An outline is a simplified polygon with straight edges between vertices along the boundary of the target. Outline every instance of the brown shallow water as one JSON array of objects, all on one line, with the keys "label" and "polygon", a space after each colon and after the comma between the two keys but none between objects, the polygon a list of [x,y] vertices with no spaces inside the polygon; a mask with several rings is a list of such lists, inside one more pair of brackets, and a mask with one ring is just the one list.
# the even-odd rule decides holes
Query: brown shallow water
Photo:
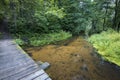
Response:
[{"label": "brown shallow water", "polygon": [[43,47],[37,48],[32,48],[26,49],[28,53],[32,53],[32,58],[36,61],[38,61],[49,62],[51,65],[46,71],[50,76],[53,80],[120,80],[120,69],[116,68],[116,66],[107,62],[104,61],[98,57],[93,48],[90,44],[83,39],[84,38],[78,37],[80,38],[76,38],[60,43],[62,44],[56,45],[48,45]]}]

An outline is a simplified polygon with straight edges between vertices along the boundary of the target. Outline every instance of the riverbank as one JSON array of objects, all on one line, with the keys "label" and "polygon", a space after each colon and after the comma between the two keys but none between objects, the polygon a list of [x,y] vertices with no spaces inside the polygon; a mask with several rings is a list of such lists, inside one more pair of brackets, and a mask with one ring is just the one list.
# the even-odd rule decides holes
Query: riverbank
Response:
[{"label": "riverbank", "polygon": [[35,47],[47,45],[52,43],[52,44],[57,42],[60,41],[65,40],[71,37],[73,37],[71,36],[73,35],[68,32],[63,31],[61,30],[62,31],[52,33],[42,34],[35,33],[21,34],[16,34],[14,35],[16,43],[24,47],[25,46]]}]

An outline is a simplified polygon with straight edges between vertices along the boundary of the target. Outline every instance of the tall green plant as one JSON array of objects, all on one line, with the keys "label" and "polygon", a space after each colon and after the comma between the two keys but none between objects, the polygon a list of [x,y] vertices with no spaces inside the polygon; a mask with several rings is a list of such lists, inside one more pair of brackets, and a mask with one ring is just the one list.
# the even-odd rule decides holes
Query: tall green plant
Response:
[{"label": "tall green plant", "polygon": [[119,43],[120,45],[120,33],[117,32],[113,30],[109,30],[105,32],[100,33],[102,34],[98,34],[92,35],[89,39],[89,40],[98,51],[99,54],[103,56],[104,59],[116,64],[120,66],[120,48],[119,50],[120,46]]}]

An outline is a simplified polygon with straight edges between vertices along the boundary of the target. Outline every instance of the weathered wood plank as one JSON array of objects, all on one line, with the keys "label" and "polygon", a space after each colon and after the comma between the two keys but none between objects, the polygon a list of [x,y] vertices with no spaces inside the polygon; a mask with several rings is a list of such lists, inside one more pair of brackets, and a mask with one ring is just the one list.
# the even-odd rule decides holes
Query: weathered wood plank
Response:
[{"label": "weathered wood plank", "polygon": [[19,80],[31,80],[38,76],[45,74],[46,73],[42,70],[40,70],[32,74],[21,79]]},{"label": "weathered wood plank", "polygon": [[53,80],[51,78],[47,78],[46,80]]},{"label": "weathered wood plank", "polygon": [[[1,65],[0,68],[0,73],[2,69],[3,70],[9,68],[9,69],[14,67],[17,66],[25,65],[30,63],[34,63],[34,61],[33,61],[26,57],[27,58],[23,58],[19,59],[19,58],[15,60],[14,61],[14,57],[12,62],[12,60],[6,63],[0,64]],[[4,62],[4,61],[3,60],[3,62]]]},{"label": "weathered wood plank", "polygon": [[0,73],[0,79],[5,78],[9,76],[14,75],[27,69],[31,67],[32,67],[36,66],[32,63],[33,64],[29,65],[17,66],[14,68],[4,71]]},{"label": "weathered wood plank", "polygon": [[[0,54],[1,61],[0,59],[0,64],[12,61],[12,62],[19,59],[20,58],[27,57],[25,55],[21,54],[15,54],[14,51],[11,55],[11,53],[4,55],[1,56]],[[14,53],[14,54],[13,55],[13,53]],[[7,62],[4,62],[5,61]]]},{"label": "weathered wood plank", "polygon": [[33,80],[31,79],[40,80],[46,80],[44,79],[48,80],[46,79],[50,80],[49,79],[51,80],[48,75],[43,71],[45,70],[40,69],[40,68],[26,53],[15,43],[12,42],[14,41],[10,38],[5,37],[4,39],[0,40],[0,80]]},{"label": "weathered wood plank", "polygon": [[3,79],[4,80],[18,80],[23,77],[30,75],[35,72],[39,70],[38,67],[34,66],[35,67],[31,67],[18,73],[11,75]]},{"label": "weathered wood plank", "polygon": [[45,80],[49,78],[49,76],[45,73],[41,75],[40,75],[34,79],[32,80]]}]

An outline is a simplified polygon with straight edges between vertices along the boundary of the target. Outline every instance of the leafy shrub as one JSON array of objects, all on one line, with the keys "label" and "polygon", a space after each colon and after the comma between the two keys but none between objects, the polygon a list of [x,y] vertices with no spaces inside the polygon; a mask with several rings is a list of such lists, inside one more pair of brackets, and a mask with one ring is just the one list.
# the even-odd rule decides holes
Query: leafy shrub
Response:
[{"label": "leafy shrub", "polygon": [[111,30],[109,30],[105,32],[105,31],[100,34],[96,34],[91,36],[89,39],[89,40],[98,51],[99,54],[101,55],[107,60],[116,64],[120,66],[120,33],[119,33],[115,31],[110,29]]},{"label": "leafy shrub", "polygon": [[[60,22],[59,20],[63,18],[65,14],[66,13],[64,13],[62,8],[60,9],[57,7],[50,7],[50,9],[49,7],[47,11],[42,10],[44,11],[39,10],[41,11],[35,11],[34,15],[31,15],[30,17],[26,15],[25,17],[18,17],[17,20],[15,21],[14,20],[10,20],[9,23],[10,28],[9,26],[9,28],[12,33],[17,33],[22,34],[20,33],[25,33],[25,34],[29,32],[41,34],[46,33],[59,32],[61,29],[62,31]],[[15,23],[16,21],[16,23],[16,26]]]},{"label": "leafy shrub", "polygon": [[31,25],[31,32],[38,33],[49,33],[48,29],[49,31],[48,27],[48,23],[49,24],[46,17],[45,16],[38,13],[36,13],[33,19],[35,20],[33,21],[34,22],[32,27]]},{"label": "leafy shrub", "polygon": [[28,27],[27,29],[27,24],[28,24],[27,20],[24,18],[20,18],[16,20],[16,25],[18,26],[15,26],[15,22],[13,20],[9,21],[9,29],[11,33],[26,33],[29,29]]},{"label": "leafy shrub", "polygon": [[[21,34],[15,35],[19,37],[16,37],[15,41],[20,45],[26,45],[26,41],[27,39],[27,42],[28,40],[27,45],[35,46],[39,46],[46,45],[52,43],[54,43],[58,41],[64,40],[72,36],[70,33],[62,31],[60,31],[56,33],[43,34],[33,33],[35,34],[29,33],[24,35],[24,34],[19,35]],[[25,37],[26,39],[25,41]]]},{"label": "leafy shrub", "polygon": [[15,42],[20,45],[23,45],[24,43],[24,41],[20,39],[15,39]]}]

